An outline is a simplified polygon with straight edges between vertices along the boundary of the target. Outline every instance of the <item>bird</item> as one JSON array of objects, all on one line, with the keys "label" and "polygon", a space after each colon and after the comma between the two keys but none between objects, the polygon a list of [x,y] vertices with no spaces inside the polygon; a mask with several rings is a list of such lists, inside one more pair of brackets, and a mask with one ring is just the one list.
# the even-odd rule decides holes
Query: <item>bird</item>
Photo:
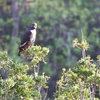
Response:
[{"label": "bird", "polygon": [[20,55],[24,53],[22,52],[24,52],[33,45],[34,45],[34,43],[36,39],[36,35],[37,23],[32,23],[32,24],[26,31],[23,35],[22,38],[20,45],[19,44],[19,49],[18,56],[22,56]]}]

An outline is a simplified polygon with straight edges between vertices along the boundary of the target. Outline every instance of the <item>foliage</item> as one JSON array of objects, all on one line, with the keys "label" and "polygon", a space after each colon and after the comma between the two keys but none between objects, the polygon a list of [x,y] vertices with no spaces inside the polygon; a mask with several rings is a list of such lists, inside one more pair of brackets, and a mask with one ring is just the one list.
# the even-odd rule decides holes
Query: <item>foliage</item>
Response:
[{"label": "foliage", "polygon": [[[97,94],[98,88],[99,90],[100,82],[100,69],[99,67],[100,59],[99,55],[97,56],[98,60],[98,65],[96,65],[93,61],[90,56],[86,56],[85,58],[85,51],[84,54],[80,60],[78,61],[76,66],[71,69],[68,70],[68,71],[64,68],[62,69],[62,73],[61,77],[59,81],[57,81],[57,84],[58,88],[55,94],[54,95],[55,99],[53,100],[92,100],[96,99],[94,100],[98,100],[100,99],[95,96],[100,94]],[[86,40],[83,39],[80,44],[76,38],[73,42],[74,43],[73,45],[78,48],[82,50],[84,49],[87,50],[89,46]]]},{"label": "foliage", "polygon": [[[53,58],[49,60],[49,64],[52,68],[54,65],[57,70],[58,66],[60,70],[63,66],[68,67],[70,67],[70,59],[73,59],[72,62],[76,62],[74,61],[79,58],[76,57],[77,54],[79,57],[79,52],[75,50],[72,49],[71,44],[72,46],[71,40],[77,36],[77,37],[80,36],[80,32],[81,28],[82,28],[87,39],[92,45],[93,43],[92,48],[94,49],[89,50],[92,55],[95,59],[97,54],[94,54],[93,52],[96,48],[98,54],[100,46],[99,45],[100,40],[99,37],[100,27],[99,29],[100,23],[99,15],[100,13],[99,11],[100,7],[100,2],[96,0],[97,1],[91,0],[92,1],[88,0],[66,0],[68,1],[62,0],[57,0],[59,1],[54,0],[46,1],[36,0],[32,1],[32,0],[30,2],[27,0],[25,2],[22,0],[18,0],[17,3],[18,4],[17,7],[19,8],[18,13],[18,17],[20,22],[19,25],[19,29],[18,36],[14,38],[17,39],[15,44],[13,45],[15,49],[12,52],[14,52],[10,55],[14,58],[17,58],[17,60],[20,59],[16,56],[14,56],[15,52],[17,56],[17,52],[18,44],[20,42],[19,37],[21,37],[22,33],[29,27],[32,22],[36,21],[38,25],[38,30],[37,34],[38,38],[36,42],[36,44],[43,45],[50,47],[51,53],[48,57]],[[0,22],[0,26],[2,39],[1,48],[5,48],[10,49],[11,47],[7,45],[9,44],[12,36],[11,34],[12,32],[12,28],[14,24],[13,22],[12,13],[11,0],[5,1],[0,0],[1,4],[0,3],[1,10],[0,8],[1,13]],[[65,60],[66,58],[68,62],[67,65],[65,62],[67,61]],[[9,51],[10,53],[11,51],[11,50]],[[59,60],[58,58],[59,55]],[[24,7],[23,5],[24,3]],[[62,63],[63,61],[63,65]]]},{"label": "foliage", "polygon": [[[0,68],[3,69],[4,69],[5,73],[9,71],[7,79],[3,79],[3,75],[1,72],[0,83],[0,99],[5,100],[42,100],[40,99],[46,100],[47,93],[45,92],[44,94],[42,91],[43,88],[48,89],[47,82],[49,78],[49,77],[44,74],[44,71],[40,76],[39,73],[39,63],[42,62],[46,63],[45,59],[44,58],[48,55],[49,51],[49,49],[45,47],[37,46],[32,46],[32,47],[28,49],[25,53],[26,53],[21,63],[14,62],[9,56],[8,58],[7,52],[1,52],[0,50]],[[76,47],[82,51],[82,58],[78,61],[76,66],[68,70],[65,69],[67,68],[63,68],[60,80],[57,81],[57,89],[55,93],[54,94],[54,100],[85,100],[83,99],[90,100],[99,100],[98,96],[96,96],[100,94],[97,94],[99,90],[98,91],[100,84],[100,68],[99,70],[100,62],[100,55],[97,56],[98,62],[97,66],[93,61],[90,56],[86,56],[85,51],[88,50],[89,46],[89,45],[85,39],[83,37],[81,42],[79,42],[76,38],[73,42],[73,46]],[[29,68],[33,68],[34,70],[33,74],[29,75],[28,76],[27,71]],[[25,62],[28,61],[30,62],[30,65],[26,65]]]},{"label": "foliage", "polygon": [[[76,62],[80,57],[81,50],[77,49],[73,49],[72,44],[72,40],[77,37],[80,38],[80,30],[82,29],[88,42],[90,43],[90,48],[92,48],[88,50],[88,52],[91,56],[92,59],[96,60],[96,56],[100,53],[100,16],[100,0],[47,0],[0,0],[0,49],[2,50],[6,50],[8,51],[8,55],[12,57],[14,61],[20,62],[18,61],[22,60],[17,56],[18,50],[18,46],[20,42],[20,39],[25,30],[29,27],[31,23],[35,22],[38,24],[37,33],[36,45],[38,45],[45,46],[49,48],[51,52],[49,54],[47,58],[48,62],[48,64],[41,67],[41,71],[46,71],[47,74],[52,76],[51,83],[50,85],[57,81],[57,79],[61,73],[61,70],[64,66],[68,69],[73,67]],[[19,26],[18,27],[18,29],[14,31],[14,26]],[[12,1],[16,1],[15,6],[13,5]],[[15,19],[13,18],[13,14],[15,15]],[[17,35],[15,36],[15,32],[17,32]],[[15,39],[13,39],[14,43],[12,41],[12,37]],[[15,37],[12,36],[13,32]],[[13,11],[13,10],[17,8],[17,10]],[[11,7],[14,6],[14,9]]]},{"label": "foliage", "polygon": [[[25,59],[21,61],[24,63],[19,63],[15,62],[10,58],[8,56],[7,52],[4,52],[0,51],[0,68],[3,68],[5,72],[9,72],[8,77],[7,79],[2,79],[2,77],[0,77],[0,99],[3,100],[36,100],[44,97],[43,96],[41,93],[42,88],[47,88],[49,87],[45,84],[47,84],[47,80],[50,78],[43,73],[42,75],[39,75],[39,70],[37,71],[36,69],[38,68],[39,69],[38,63],[39,64],[41,61],[44,62],[46,61],[44,60],[45,56],[49,53],[49,49],[45,47],[35,46],[34,46],[30,48],[27,55],[23,58],[26,58],[27,56],[27,61],[29,58],[31,63],[32,61],[32,63],[33,64],[29,65],[24,64]],[[34,68],[34,73],[31,75],[27,75],[27,70],[30,68]],[[1,76],[3,76],[2,73]]]}]

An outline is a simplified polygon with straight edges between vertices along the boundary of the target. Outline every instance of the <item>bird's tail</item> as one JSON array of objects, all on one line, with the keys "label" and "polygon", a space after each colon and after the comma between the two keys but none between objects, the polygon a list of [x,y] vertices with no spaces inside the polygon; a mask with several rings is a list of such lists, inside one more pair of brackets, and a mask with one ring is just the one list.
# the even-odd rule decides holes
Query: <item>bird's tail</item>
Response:
[{"label": "bird's tail", "polygon": [[26,51],[24,50],[21,49],[20,51],[19,49],[18,56],[22,56],[20,55],[22,54]]},{"label": "bird's tail", "polygon": [[18,53],[18,56],[21,56],[20,50]]}]

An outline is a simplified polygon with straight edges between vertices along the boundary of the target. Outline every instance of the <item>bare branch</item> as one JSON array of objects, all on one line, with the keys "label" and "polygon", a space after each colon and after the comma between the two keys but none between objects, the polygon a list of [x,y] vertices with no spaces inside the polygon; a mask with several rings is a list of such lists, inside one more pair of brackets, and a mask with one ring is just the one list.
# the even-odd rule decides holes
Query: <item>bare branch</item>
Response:
[{"label": "bare branch", "polygon": [[[82,58],[84,59],[86,57],[86,53],[84,47],[82,50]],[[82,29],[81,28],[82,37],[82,41],[84,41],[84,37]]]}]

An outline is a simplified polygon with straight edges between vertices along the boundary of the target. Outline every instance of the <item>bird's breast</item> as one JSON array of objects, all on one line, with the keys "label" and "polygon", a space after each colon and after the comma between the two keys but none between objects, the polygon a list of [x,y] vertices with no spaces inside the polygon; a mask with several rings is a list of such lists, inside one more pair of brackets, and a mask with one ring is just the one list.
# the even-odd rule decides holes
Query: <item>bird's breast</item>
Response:
[{"label": "bird's breast", "polygon": [[30,30],[31,32],[30,39],[33,43],[35,41],[36,37],[36,30]]}]

